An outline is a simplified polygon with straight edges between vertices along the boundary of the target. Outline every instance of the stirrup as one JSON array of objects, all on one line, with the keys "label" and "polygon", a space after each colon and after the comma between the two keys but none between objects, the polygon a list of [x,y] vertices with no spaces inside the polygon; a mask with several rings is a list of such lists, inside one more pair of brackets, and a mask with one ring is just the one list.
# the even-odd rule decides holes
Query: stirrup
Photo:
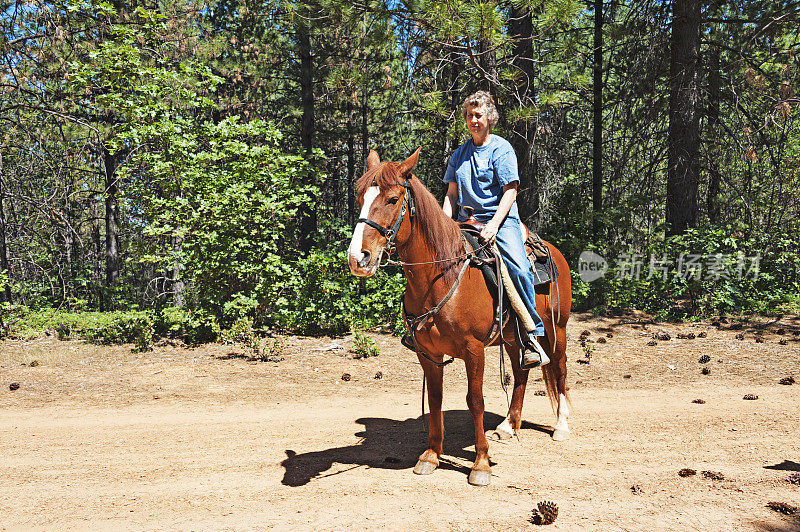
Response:
[{"label": "stirrup", "polygon": [[551,361],[537,340],[531,340],[521,349],[520,358],[520,365],[521,369],[526,370],[533,369],[547,364]]},{"label": "stirrup", "polygon": [[413,351],[417,351],[413,336],[409,333],[406,333],[401,339],[401,344],[407,348]]}]

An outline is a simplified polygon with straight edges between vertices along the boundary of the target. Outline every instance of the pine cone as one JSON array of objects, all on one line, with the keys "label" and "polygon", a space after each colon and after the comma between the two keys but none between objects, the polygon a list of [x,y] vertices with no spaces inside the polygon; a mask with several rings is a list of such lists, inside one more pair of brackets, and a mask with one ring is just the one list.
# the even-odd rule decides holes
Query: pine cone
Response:
[{"label": "pine cone", "polygon": [[698,333],[698,338],[705,338],[707,337],[707,333],[705,331],[701,331],[703,332]]},{"label": "pine cone", "polygon": [[724,480],[724,476],[723,474],[719,472],[709,471],[702,471],[702,475],[707,478],[713,480]]},{"label": "pine cone", "polygon": [[787,477],[787,481],[792,484],[800,486],[800,473],[793,473]]},{"label": "pine cone", "polygon": [[652,340],[647,343],[648,346],[655,346],[657,345],[657,341],[656,340]]},{"label": "pine cone", "polygon": [[788,345],[788,341],[785,339],[780,339],[779,342],[780,345]]},{"label": "pine cone", "polygon": [[758,395],[752,394],[747,394],[743,396],[744,401],[745,400],[756,400],[758,399]]},{"label": "pine cone", "polygon": [[551,524],[556,520],[558,513],[558,507],[553,501],[542,501],[537,504],[538,511],[534,509],[534,519],[539,522],[536,524],[547,525]]},{"label": "pine cone", "polygon": [[783,377],[779,382],[779,384],[784,385],[793,385],[795,382],[795,378],[794,380],[793,376]]},{"label": "pine cone", "polygon": [[696,470],[688,468],[683,468],[685,469],[681,469],[678,473],[679,476],[684,477],[692,476],[696,474]]},{"label": "pine cone", "polygon": [[710,356],[708,355],[702,355],[698,361],[701,364],[705,364],[709,362],[710,362]]},{"label": "pine cone", "polygon": [[705,375],[709,375],[711,372],[710,368],[706,367],[703,367],[701,371],[702,374]]}]

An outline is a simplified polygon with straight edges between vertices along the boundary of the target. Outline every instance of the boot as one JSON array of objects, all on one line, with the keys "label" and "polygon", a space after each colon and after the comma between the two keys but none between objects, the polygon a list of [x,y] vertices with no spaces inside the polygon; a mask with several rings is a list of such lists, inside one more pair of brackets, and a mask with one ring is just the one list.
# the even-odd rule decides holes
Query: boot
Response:
[{"label": "boot", "polygon": [[521,351],[521,359],[520,363],[521,369],[531,369],[548,364],[551,361],[535,337],[531,337]]}]

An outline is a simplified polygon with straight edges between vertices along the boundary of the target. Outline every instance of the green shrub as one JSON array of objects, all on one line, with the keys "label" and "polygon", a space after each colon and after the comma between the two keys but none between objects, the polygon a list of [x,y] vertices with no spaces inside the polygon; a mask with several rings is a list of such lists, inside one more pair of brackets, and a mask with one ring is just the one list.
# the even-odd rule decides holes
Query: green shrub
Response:
[{"label": "green shrub", "polygon": [[353,331],[353,345],[351,350],[353,353],[355,359],[374,357],[380,354],[379,348],[374,340],[362,332],[360,331]]},{"label": "green shrub", "polygon": [[183,308],[173,307],[164,307],[157,314],[155,325],[155,334],[160,337],[179,339],[189,344],[198,344],[216,341],[220,335],[220,328],[216,319],[212,314],[199,310],[191,311]]},{"label": "green shrub", "polygon": [[[800,274],[796,266],[800,260],[796,236],[775,234],[755,234],[749,237],[720,229],[696,229],[653,244],[637,254],[642,262],[640,277],[623,275],[624,269],[631,265],[612,264],[605,277],[591,283],[586,297],[586,283],[576,282],[577,294],[586,301],[594,298],[601,309],[612,312],[624,308],[635,308],[652,314],[659,320],[679,320],[721,313],[755,312],[764,314],[781,313],[783,308],[789,308],[800,299]],[[699,276],[688,277],[675,269],[681,255],[688,259],[690,255],[700,256],[702,265]],[[666,274],[649,275],[649,257],[661,260],[670,265]],[[758,271],[750,270],[758,256]]]},{"label": "green shrub", "polygon": [[32,311],[24,307],[16,307],[17,320],[11,327],[10,335],[23,338],[28,338],[45,335],[52,331],[62,340],[97,337],[99,331],[111,325],[121,319],[125,320],[144,313],[138,312],[67,312],[51,309]]},{"label": "green shrub", "polygon": [[350,273],[347,263],[346,243],[340,242],[327,249],[316,250],[297,262],[297,266],[293,269],[284,295],[277,301],[274,309],[275,325],[288,329],[293,329],[302,334],[344,333],[354,325],[358,328],[368,328],[384,325],[397,332],[404,329],[400,310],[405,284],[405,278],[394,265],[382,268],[371,278],[361,280]]},{"label": "green shrub", "polygon": [[111,322],[86,333],[85,337],[91,342],[104,344],[116,344],[131,343],[135,345],[134,350],[139,352],[151,350],[155,334],[155,316],[151,311],[114,312],[114,318]]}]

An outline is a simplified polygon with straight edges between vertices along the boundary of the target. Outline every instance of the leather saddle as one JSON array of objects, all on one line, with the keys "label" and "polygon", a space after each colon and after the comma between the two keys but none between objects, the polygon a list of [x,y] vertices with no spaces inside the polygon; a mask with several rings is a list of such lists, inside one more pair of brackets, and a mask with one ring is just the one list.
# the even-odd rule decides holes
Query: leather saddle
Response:
[{"label": "leather saddle", "polygon": [[[479,235],[485,224],[472,217],[470,212],[469,219],[459,223],[462,234],[472,249],[474,256],[472,263],[481,268],[486,283],[495,301],[495,316],[492,327],[484,341],[484,345],[489,345],[500,333],[509,319],[511,314],[514,314],[514,332],[518,345],[527,345],[524,341],[527,336],[515,312],[509,312],[511,305],[500,279],[500,265],[503,258],[494,252],[495,246],[487,246],[479,241]],[[548,293],[551,281],[557,279],[558,273],[555,263],[550,256],[549,249],[538,236],[521,223],[520,225],[528,259],[531,264],[535,279],[535,288],[537,292]]]},{"label": "leather saddle", "polygon": [[[535,286],[546,285],[558,278],[558,270],[550,255],[548,247],[537,234],[529,230],[521,221],[520,226],[527,257],[535,278]],[[461,232],[474,250],[478,250],[477,254],[487,285],[496,290],[498,286],[497,271],[490,264],[497,260],[503,260],[500,256],[496,257],[491,247],[487,247],[480,243],[478,236],[486,225],[471,216],[468,219],[459,223]]]}]

